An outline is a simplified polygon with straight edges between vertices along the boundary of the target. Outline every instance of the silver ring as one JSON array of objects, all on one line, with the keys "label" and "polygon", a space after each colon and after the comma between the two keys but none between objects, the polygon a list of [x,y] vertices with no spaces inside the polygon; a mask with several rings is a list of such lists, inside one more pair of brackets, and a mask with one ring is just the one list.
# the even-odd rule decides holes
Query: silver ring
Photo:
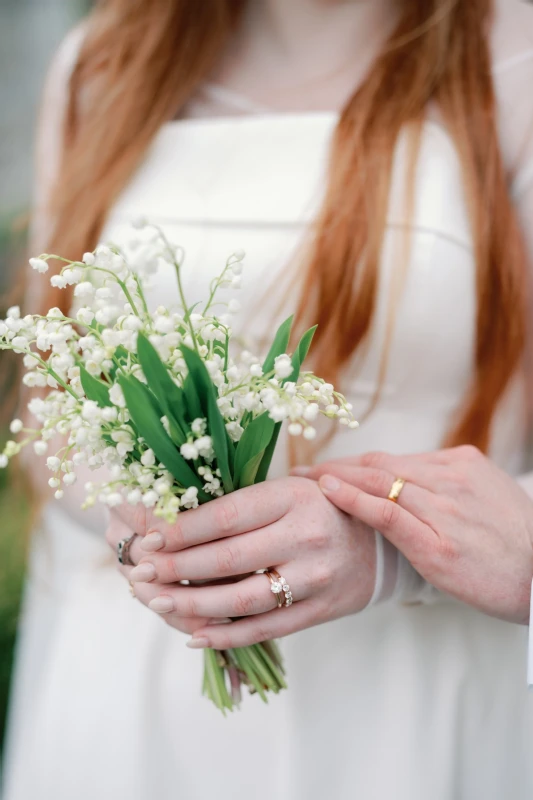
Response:
[{"label": "silver ring", "polygon": [[281,576],[275,568],[270,568],[265,571],[265,575],[269,578],[271,591],[275,594],[278,608],[291,606],[294,601],[290,587],[285,578]]},{"label": "silver ring", "polygon": [[134,533],[131,537],[125,538],[120,541],[117,546],[117,557],[120,564],[124,566],[135,566],[131,560],[129,553],[133,541],[138,534]]}]

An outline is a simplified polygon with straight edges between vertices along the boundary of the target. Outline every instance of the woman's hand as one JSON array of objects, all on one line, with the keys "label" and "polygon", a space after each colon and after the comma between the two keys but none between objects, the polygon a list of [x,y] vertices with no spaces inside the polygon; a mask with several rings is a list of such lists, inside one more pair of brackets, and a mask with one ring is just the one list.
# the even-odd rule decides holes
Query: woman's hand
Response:
[{"label": "woman's hand", "polygon": [[[394,456],[383,453],[371,453],[358,458],[331,461],[305,471],[307,477],[317,480],[325,494],[336,506],[378,530],[395,545],[429,583],[490,615],[518,623],[527,623],[533,572],[533,502],[516,481],[497,467],[474,447],[465,446],[421,455]],[[386,499],[396,476],[407,481],[396,504]]]},{"label": "woman's hand", "polygon": [[[137,568],[122,568],[134,585],[135,594],[139,600],[162,615],[170,625],[189,632],[196,626],[189,646],[222,649],[244,646],[289,634],[317,624],[357,612],[364,608],[372,595],[375,577],[375,541],[373,531],[366,525],[350,517],[328,502],[315,482],[298,478],[286,478],[243,489],[181,514],[176,524],[168,525],[152,517],[141,508],[118,507],[106,535],[114,550],[119,540],[135,532],[148,535],[135,541],[130,555]],[[278,608],[267,577],[254,572],[274,566],[290,585],[294,601],[293,606]],[[205,586],[180,585],[182,580],[211,582]],[[207,621],[229,620],[241,618],[226,625],[207,625]],[[219,583],[242,575],[237,582]]]}]

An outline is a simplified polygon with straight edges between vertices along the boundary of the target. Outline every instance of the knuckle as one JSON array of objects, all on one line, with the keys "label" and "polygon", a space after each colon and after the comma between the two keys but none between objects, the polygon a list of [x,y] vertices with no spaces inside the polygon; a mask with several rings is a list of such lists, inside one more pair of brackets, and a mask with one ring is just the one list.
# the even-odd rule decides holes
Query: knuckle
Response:
[{"label": "knuckle", "polygon": [[252,595],[242,591],[238,591],[235,595],[232,605],[234,613],[231,616],[248,616],[254,613],[256,605],[255,600]]},{"label": "knuckle", "polygon": [[175,556],[171,555],[163,558],[162,563],[162,571],[163,575],[169,575],[173,580],[180,581],[185,577],[181,575],[178,560]]},{"label": "knuckle", "polygon": [[219,573],[224,576],[238,575],[241,563],[240,555],[236,549],[228,545],[220,545],[217,549],[217,564]]},{"label": "knuckle", "polygon": [[226,533],[230,533],[234,528],[238,519],[238,512],[236,504],[228,495],[227,497],[221,498],[214,509],[215,513],[215,519],[218,529]]},{"label": "knuckle", "polygon": [[326,564],[321,564],[314,569],[312,577],[312,584],[314,588],[320,589],[329,586],[333,579],[332,569]]},{"label": "knuckle", "polygon": [[331,540],[331,535],[325,528],[321,527],[313,530],[307,534],[307,542],[313,549],[322,550],[327,548]]},{"label": "knuckle", "polygon": [[398,521],[401,511],[399,506],[395,503],[388,500],[383,502],[383,504],[379,513],[379,521],[382,526],[387,529],[395,525]]},{"label": "knuckle", "polygon": [[457,561],[460,554],[458,546],[449,537],[442,536],[439,539],[436,549],[436,554],[439,561],[448,564],[448,565]]},{"label": "knuckle", "polygon": [[194,596],[194,588],[190,594],[186,601],[184,610],[185,612],[184,616],[189,617],[197,617],[201,616],[198,612],[197,602]]},{"label": "knuckle", "polygon": [[383,467],[386,454],[382,452],[371,452],[364,454],[361,458],[361,463],[365,466],[378,469]]},{"label": "knuckle", "polygon": [[367,472],[365,476],[366,487],[371,493],[379,495],[383,494],[389,491],[390,488],[388,479],[383,472],[375,468],[370,468]]},{"label": "knuckle", "polygon": [[310,497],[315,493],[316,485],[314,482],[303,478],[291,478],[289,484],[291,500],[293,504],[304,504],[308,502]]},{"label": "knuckle", "polygon": [[468,445],[463,445],[457,448],[456,451],[457,456],[462,460],[466,462],[478,461],[479,459],[483,458],[481,451],[473,445],[467,444]]},{"label": "knuckle", "polygon": [[258,643],[270,640],[274,638],[274,634],[271,627],[263,624],[254,629],[251,637],[254,643]]},{"label": "knuckle", "polygon": [[172,542],[175,547],[179,549],[184,549],[187,545],[183,531],[183,527],[179,521],[177,521],[172,525],[171,536]]}]

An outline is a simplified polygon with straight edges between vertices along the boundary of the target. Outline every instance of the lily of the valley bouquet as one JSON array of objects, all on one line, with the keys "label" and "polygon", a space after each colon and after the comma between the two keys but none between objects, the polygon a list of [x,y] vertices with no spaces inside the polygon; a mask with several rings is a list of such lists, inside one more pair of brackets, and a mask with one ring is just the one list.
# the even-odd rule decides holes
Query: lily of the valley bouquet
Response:
[{"label": "lily of the valley bouquet", "polygon": [[[31,429],[18,419],[11,422],[11,432],[22,436],[7,443],[0,458],[2,468],[24,447],[32,444],[35,454],[46,457],[46,465],[52,474],[48,482],[58,500],[76,480],[76,467],[107,468],[106,481],[86,483],[85,508],[101,502],[110,506],[141,503],[172,524],[177,515],[220,496],[266,479],[282,423],[287,422],[289,434],[312,440],[316,434],[314,423],[320,413],[350,427],[357,427],[345,398],[319,377],[301,370],[315,330],[306,331],[291,356],[288,352],[292,317],[281,325],[264,360],[235,346],[229,321],[237,301],[220,301],[220,291],[240,284],[243,253],[231,255],[220,275],[211,282],[209,298],[202,304],[188,305],[182,286],[182,251],[170,243],[158,227],[139,222],[133,232],[132,259],[126,259],[118,247],[101,245],[78,262],[47,254],[30,260],[33,269],[45,273],[51,260],[62,262],[61,270],[50,278],[53,287],[74,286],[74,307],[69,316],[54,307],[47,314],[22,316],[18,307],[9,308],[6,320],[0,322],[0,347],[22,354],[26,370],[22,383],[41,390],[27,405],[38,424]],[[226,651],[206,650],[203,691],[222,711],[239,703],[241,683],[264,698],[286,686],[281,658],[274,641]],[[175,267],[180,305],[149,310],[146,290],[162,262]],[[50,454],[50,444],[60,434],[61,449]]]}]

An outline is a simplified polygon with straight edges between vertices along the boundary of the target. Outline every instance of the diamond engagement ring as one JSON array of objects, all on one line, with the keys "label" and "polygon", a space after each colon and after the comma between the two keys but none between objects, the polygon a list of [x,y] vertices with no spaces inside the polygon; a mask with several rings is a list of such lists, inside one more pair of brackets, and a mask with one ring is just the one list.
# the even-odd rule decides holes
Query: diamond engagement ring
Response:
[{"label": "diamond engagement ring", "polygon": [[285,607],[289,607],[293,602],[293,596],[289,585],[286,581],[275,568],[270,568],[263,573],[267,576],[270,582],[270,589],[275,594],[278,608]]},{"label": "diamond engagement ring", "polygon": [[125,538],[120,541],[117,546],[117,557],[120,564],[124,566],[135,566],[131,560],[129,553],[133,541],[138,534],[134,533],[131,537]]}]

